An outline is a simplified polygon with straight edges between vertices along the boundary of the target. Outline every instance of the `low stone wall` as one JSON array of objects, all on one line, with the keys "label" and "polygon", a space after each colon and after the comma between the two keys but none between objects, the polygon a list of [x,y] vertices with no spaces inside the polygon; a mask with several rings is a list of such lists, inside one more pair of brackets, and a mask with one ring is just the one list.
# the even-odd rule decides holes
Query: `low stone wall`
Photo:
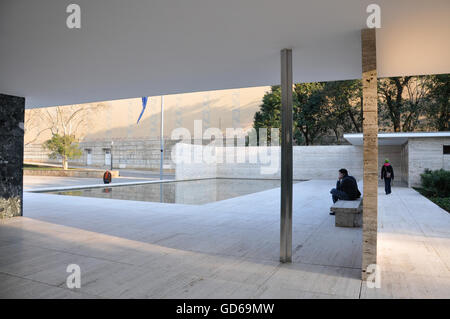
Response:
[{"label": "low stone wall", "polygon": [[[23,169],[23,176],[48,176],[69,177],[92,178],[103,178],[104,170],[49,170],[41,169],[43,170]],[[110,171],[113,178],[121,176],[118,170]]]},{"label": "low stone wall", "polygon": [[178,180],[206,178],[213,178],[217,177],[217,163],[208,163],[202,160],[204,146],[200,145],[187,144],[183,143],[177,143],[172,150],[172,161],[175,166],[175,178]]},{"label": "low stone wall", "polygon": [[[208,149],[204,146],[178,143],[173,156],[178,157],[176,165],[176,179],[211,178],[240,178],[263,179],[280,179],[280,147],[242,147],[242,158],[238,160],[237,153],[238,147],[217,147],[213,149]],[[346,145],[331,145],[327,146],[293,146],[293,177],[298,180],[321,179],[336,179],[339,168],[345,168],[357,179],[363,179],[363,157],[362,146]],[[402,180],[402,167],[401,146],[379,146],[379,154],[380,170],[385,158],[389,159],[395,169],[396,180]],[[210,160],[210,154],[214,154],[214,162],[201,160],[202,153]]]},{"label": "low stone wall", "polygon": [[[334,145],[329,146],[293,146],[293,178],[298,180],[321,179],[335,179],[339,168],[346,168],[350,174],[359,179],[362,178],[362,168],[363,160],[361,147],[344,145],[340,146]],[[226,162],[217,164],[217,177],[250,178],[280,178],[281,167],[280,162],[281,162],[280,147],[247,147],[246,152],[247,159],[251,153],[267,154],[266,157],[271,161],[268,163],[250,163],[247,161],[244,163],[230,163]]]}]

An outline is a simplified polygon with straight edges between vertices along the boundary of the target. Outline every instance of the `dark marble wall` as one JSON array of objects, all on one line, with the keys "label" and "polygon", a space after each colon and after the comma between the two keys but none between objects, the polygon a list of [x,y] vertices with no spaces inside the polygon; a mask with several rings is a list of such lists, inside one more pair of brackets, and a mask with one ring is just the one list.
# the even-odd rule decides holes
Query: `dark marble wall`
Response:
[{"label": "dark marble wall", "polygon": [[25,98],[0,94],[0,219],[22,215],[23,189],[23,174],[22,170],[23,166],[24,130],[24,118]]}]

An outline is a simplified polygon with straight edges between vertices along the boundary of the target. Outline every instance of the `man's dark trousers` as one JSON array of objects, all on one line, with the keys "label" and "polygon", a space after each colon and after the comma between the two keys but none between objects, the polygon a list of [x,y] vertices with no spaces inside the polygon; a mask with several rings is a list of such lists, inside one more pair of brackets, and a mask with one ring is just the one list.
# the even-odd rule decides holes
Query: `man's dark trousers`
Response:
[{"label": "man's dark trousers", "polygon": [[345,192],[338,190],[335,188],[334,188],[329,192],[333,195],[332,196],[333,203],[335,203],[339,200],[350,200],[349,196]]}]

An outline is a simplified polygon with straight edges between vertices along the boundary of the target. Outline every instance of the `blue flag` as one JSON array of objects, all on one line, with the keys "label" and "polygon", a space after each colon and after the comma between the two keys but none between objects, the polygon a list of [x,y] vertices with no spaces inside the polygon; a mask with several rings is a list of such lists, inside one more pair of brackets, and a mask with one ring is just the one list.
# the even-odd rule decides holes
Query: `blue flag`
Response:
[{"label": "blue flag", "polygon": [[142,97],[142,105],[143,107],[141,112],[137,121],[137,125],[138,124],[145,110],[147,103],[148,97]]}]

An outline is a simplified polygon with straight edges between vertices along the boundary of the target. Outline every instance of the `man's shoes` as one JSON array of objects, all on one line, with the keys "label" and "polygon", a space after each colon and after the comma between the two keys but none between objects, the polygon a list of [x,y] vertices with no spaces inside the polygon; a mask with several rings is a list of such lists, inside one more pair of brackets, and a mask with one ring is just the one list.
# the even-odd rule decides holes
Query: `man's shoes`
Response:
[{"label": "man's shoes", "polygon": [[335,215],[334,210],[333,212],[331,207],[330,206],[330,210],[329,214],[331,215]]}]

